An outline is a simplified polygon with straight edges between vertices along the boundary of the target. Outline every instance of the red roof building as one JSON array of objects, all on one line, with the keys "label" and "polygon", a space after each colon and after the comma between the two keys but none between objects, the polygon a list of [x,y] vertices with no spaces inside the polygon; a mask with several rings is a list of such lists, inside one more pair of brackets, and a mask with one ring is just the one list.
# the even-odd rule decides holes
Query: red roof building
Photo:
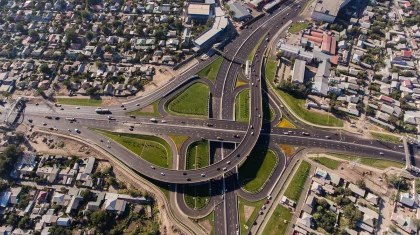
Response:
[{"label": "red roof building", "polygon": [[394,99],[390,97],[384,95],[380,95],[379,100],[390,103],[393,103],[394,101]]},{"label": "red roof building", "polygon": [[407,58],[411,58],[412,56],[412,55],[411,51],[406,50],[402,50],[401,53],[403,57]]},{"label": "red roof building", "polygon": [[320,38],[323,38],[323,34],[319,32],[313,31],[311,31],[310,35],[311,33],[311,37],[312,36]]}]

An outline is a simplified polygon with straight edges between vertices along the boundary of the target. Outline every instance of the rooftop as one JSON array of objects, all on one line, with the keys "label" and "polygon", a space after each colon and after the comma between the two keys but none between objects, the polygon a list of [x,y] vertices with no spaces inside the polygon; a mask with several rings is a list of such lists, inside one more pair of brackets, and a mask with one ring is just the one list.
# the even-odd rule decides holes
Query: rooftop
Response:
[{"label": "rooftop", "polygon": [[210,5],[202,4],[189,4],[188,9],[188,14],[201,15],[209,15],[210,13]]}]

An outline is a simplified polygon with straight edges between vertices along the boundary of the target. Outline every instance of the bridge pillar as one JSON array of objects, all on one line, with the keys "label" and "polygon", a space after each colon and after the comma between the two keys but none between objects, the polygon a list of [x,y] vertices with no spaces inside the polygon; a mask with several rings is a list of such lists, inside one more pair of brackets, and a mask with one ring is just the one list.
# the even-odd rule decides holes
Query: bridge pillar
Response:
[{"label": "bridge pillar", "polygon": [[407,137],[403,136],[403,142],[404,150],[405,154],[406,170],[411,170],[412,166],[411,168],[411,156],[408,148]]}]

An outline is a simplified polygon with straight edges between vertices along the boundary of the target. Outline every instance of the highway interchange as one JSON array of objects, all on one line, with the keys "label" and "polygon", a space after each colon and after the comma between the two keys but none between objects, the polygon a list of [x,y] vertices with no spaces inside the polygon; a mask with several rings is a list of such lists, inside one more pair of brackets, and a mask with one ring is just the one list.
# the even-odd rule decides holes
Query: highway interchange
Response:
[{"label": "highway interchange", "polygon": [[[191,68],[150,95],[123,103],[125,109],[119,106],[103,107],[110,110],[115,120],[108,120],[107,116],[95,113],[95,107],[80,107],[68,106],[56,107],[48,101],[43,101],[38,105],[27,103],[19,121],[27,123],[27,119],[33,119],[32,125],[57,128],[59,132],[74,135],[96,144],[120,159],[126,165],[145,176],[174,185],[176,202],[183,213],[190,217],[199,218],[214,210],[215,234],[236,234],[238,221],[236,194],[250,201],[260,200],[266,197],[287,163],[284,156],[278,146],[280,144],[318,149],[355,155],[382,158],[404,162],[404,150],[398,145],[367,139],[339,130],[321,130],[298,124],[301,129],[287,129],[274,127],[283,113],[293,120],[288,111],[281,108],[271,94],[264,93],[263,60],[265,49],[270,42],[263,40],[256,52],[250,67],[251,74],[249,84],[244,87],[250,89],[250,123],[235,122],[234,100],[238,90],[234,90],[237,73],[242,70],[241,64],[236,63],[234,58],[244,61],[264,34],[268,38],[277,33],[284,23],[295,18],[297,14],[297,5],[304,5],[307,1],[303,1],[285,1],[278,9],[254,22],[229,44],[224,49],[225,57],[219,70],[215,85],[210,84],[212,93],[211,111],[207,120],[172,116],[167,114],[164,109],[164,103],[197,80],[206,80],[193,76],[219,57],[215,55]],[[132,132],[128,130],[130,125],[134,126],[134,133],[144,133],[163,137],[169,134],[185,135],[190,136],[189,143],[203,139],[211,141],[211,165],[197,170],[185,170],[186,143],[182,148],[178,157],[176,149],[172,151],[174,169],[168,169],[155,166],[139,157],[122,146],[87,128],[89,127],[114,131]],[[279,161],[267,185],[258,194],[248,194],[237,183],[237,167],[241,165],[256,145],[265,145],[277,153]],[[212,189],[211,197],[206,207],[201,210],[193,210],[187,207],[182,199],[182,183],[208,183]],[[125,113],[148,105],[159,99],[159,111],[164,117],[158,119],[157,123],[150,122],[150,117],[129,117]],[[263,122],[262,104],[264,96],[264,102],[269,102],[277,115],[273,122]],[[8,104],[0,110],[3,116],[7,110]],[[50,115],[61,119],[46,119],[44,115]],[[73,117],[77,120],[71,123],[64,118]],[[81,130],[80,134],[74,133],[75,129]],[[302,135],[303,131],[310,135]],[[204,125],[211,122],[212,126]]]}]

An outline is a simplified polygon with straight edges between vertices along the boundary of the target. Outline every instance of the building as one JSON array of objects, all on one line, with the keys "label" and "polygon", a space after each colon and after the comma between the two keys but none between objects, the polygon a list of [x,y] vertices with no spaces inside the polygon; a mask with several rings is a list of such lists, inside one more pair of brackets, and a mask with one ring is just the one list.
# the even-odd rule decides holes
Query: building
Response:
[{"label": "building", "polygon": [[320,95],[325,96],[328,94],[329,87],[328,82],[328,78],[330,74],[330,70],[331,64],[330,62],[325,60],[319,66],[316,74],[314,78],[314,81],[312,85],[312,92]]},{"label": "building", "polygon": [[350,1],[351,0],[318,0],[313,11],[312,15],[312,19],[315,21],[321,22],[321,21],[329,23],[333,23],[338,14],[339,10],[346,6]]},{"label": "building", "polygon": [[187,11],[187,15],[191,21],[192,20],[203,22],[206,22],[210,15],[211,6],[206,4],[202,4],[190,3],[188,6]]},{"label": "building", "polygon": [[238,2],[229,2],[228,4],[230,12],[231,13],[234,20],[237,21],[243,21],[248,19],[251,18],[251,15],[246,6],[243,5]]},{"label": "building", "polygon": [[294,46],[289,44],[285,44],[281,43],[278,47],[278,49],[282,52],[284,57],[289,58],[293,57],[293,56],[297,59],[307,61],[305,62],[310,63],[313,59],[314,57],[312,53],[310,52],[306,52],[303,47]]},{"label": "building", "polygon": [[292,82],[297,83],[303,84],[304,82],[304,78],[306,65],[306,61],[302,60],[296,59],[294,64],[292,76]]},{"label": "building", "polygon": [[126,206],[126,201],[124,200],[118,199],[118,194],[108,193],[107,193],[105,197],[104,208],[107,211],[119,214],[124,213]]},{"label": "building", "polygon": [[193,42],[196,48],[193,48],[193,50],[198,51],[202,49],[207,48],[213,45],[219,38],[224,32],[227,27],[229,23],[228,19],[224,14],[223,10],[219,7],[215,7],[215,16],[216,14],[212,28],[211,28],[203,33],[193,40]]},{"label": "building", "polygon": [[354,194],[360,197],[364,197],[364,196],[366,193],[366,191],[351,183],[348,187]]}]

